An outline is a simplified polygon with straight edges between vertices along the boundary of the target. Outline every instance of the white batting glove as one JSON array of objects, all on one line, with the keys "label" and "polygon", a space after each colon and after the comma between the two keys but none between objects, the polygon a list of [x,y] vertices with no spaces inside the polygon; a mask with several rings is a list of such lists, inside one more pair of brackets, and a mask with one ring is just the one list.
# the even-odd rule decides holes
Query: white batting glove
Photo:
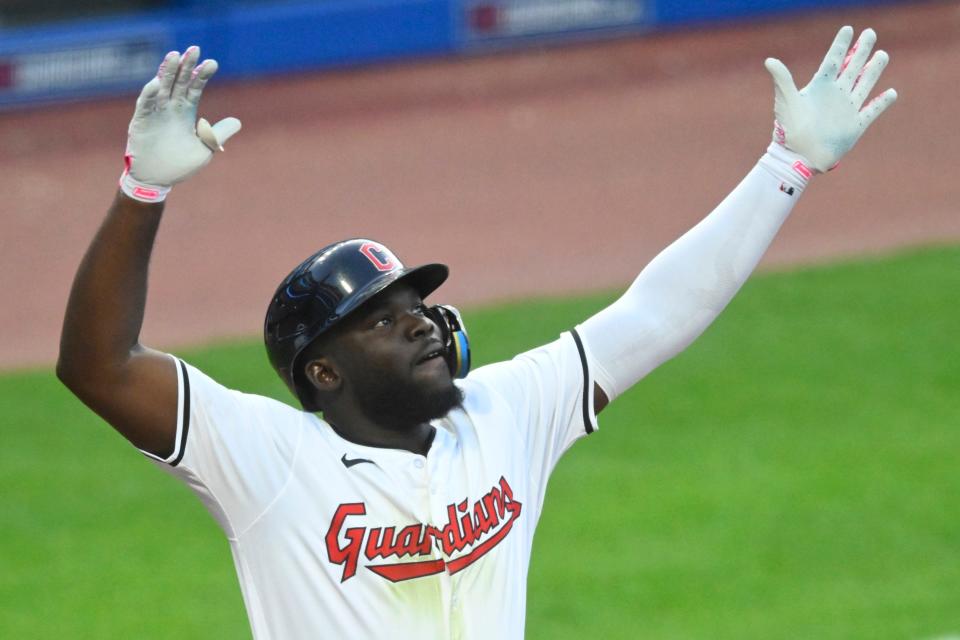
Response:
[{"label": "white batting glove", "polygon": [[163,201],[173,185],[192,176],[210,161],[215,151],[223,151],[223,144],[242,127],[240,121],[232,117],[226,118],[211,126],[204,118],[197,121],[197,109],[205,85],[218,68],[217,61],[208,59],[197,65],[200,52],[198,47],[192,46],[181,55],[177,52],[168,52],[159,68],[157,76],[145,85],[137,101],[134,115],[129,125],[124,171],[120,179],[120,188],[127,195],[143,202],[158,202]]},{"label": "white batting glove", "polygon": [[789,71],[781,61],[769,57],[764,63],[773,78],[775,89],[775,120],[773,142],[805,158],[808,165],[794,168],[801,173],[825,172],[835,167],[877,117],[897,99],[897,92],[889,88],[864,106],[864,102],[877,82],[889,59],[887,52],[879,51],[867,61],[877,39],[873,29],[865,29],[852,47],[853,28],[845,25],[840,30],[816,74],[806,87],[798,91]]}]

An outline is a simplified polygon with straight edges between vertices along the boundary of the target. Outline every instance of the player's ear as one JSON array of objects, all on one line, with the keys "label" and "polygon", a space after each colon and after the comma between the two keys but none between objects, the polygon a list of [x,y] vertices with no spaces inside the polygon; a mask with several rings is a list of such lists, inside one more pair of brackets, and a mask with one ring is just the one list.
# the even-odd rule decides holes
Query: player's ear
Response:
[{"label": "player's ear", "polygon": [[307,362],[304,369],[305,376],[309,383],[320,392],[325,393],[333,392],[339,389],[342,384],[343,380],[333,360],[327,356],[319,356]]}]

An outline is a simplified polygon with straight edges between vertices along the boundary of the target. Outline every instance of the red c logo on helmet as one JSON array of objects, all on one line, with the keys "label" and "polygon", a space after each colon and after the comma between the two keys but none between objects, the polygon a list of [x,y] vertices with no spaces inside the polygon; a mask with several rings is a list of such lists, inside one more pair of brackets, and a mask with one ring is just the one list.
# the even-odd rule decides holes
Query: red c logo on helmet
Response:
[{"label": "red c logo on helmet", "polygon": [[364,242],[358,250],[374,265],[377,270],[384,272],[392,271],[400,267],[399,261],[384,247],[376,243],[370,242]]}]

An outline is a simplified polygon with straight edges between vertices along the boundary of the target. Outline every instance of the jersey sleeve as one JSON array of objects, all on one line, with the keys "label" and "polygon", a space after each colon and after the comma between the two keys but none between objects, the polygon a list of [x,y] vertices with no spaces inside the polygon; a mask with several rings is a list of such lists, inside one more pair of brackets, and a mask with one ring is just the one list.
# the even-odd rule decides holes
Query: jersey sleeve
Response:
[{"label": "jersey sleeve", "polygon": [[198,496],[231,539],[237,538],[260,517],[282,490],[292,470],[304,426],[303,413],[274,400],[229,389],[175,357],[178,379],[177,435],[174,450],[166,459],[141,451],[157,464],[186,483]]},{"label": "jersey sleeve", "polygon": [[596,431],[598,427],[594,406],[594,378],[589,348],[574,330],[563,334],[557,340],[542,347],[520,354],[511,360],[481,367],[468,376],[497,394],[506,405],[510,416],[511,428],[517,429],[523,439],[532,479],[544,489],[549,475],[564,452],[577,440]]}]

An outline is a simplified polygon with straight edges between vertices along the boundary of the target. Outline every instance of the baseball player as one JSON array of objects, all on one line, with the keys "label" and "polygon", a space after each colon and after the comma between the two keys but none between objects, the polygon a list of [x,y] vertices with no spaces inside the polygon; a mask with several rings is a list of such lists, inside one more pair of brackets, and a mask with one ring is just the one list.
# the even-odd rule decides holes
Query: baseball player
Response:
[{"label": "baseball player", "polygon": [[329,244],[296,267],[280,284],[266,311],[265,342],[270,360],[303,409],[225,388],[183,360],[139,344],[149,259],[169,189],[200,170],[241,126],[233,117],[212,125],[196,116],[201,94],[218,64],[200,60],[197,47],[170,53],[140,95],[132,121],[119,192],[79,268],[67,308],[57,372],[68,387],[150,459],[186,483],[204,503],[229,540],[253,634],[257,639],[356,638],[522,638],[524,630],[526,581],[531,547],[549,476],[566,448],[597,429],[597,413],[651,370],[686,347],[713,321],[750,274],[812,178],[833,168],[896,97],[892,88],[867,101],[889,58],[881,50],[870,56],[877,36],[868,28],[853,42],[853,29],[842,27],[812,81],[798,91],[786,67],[775,58],[765,61],[776,88],[773,142],[741,183],[704,219],[656,257],[617,301],[545,346],[469,373],[469,343],[457,310],[423,302],[447,277],[447,267],[435,263],[409,269],[383,244],[364,238]]}]

